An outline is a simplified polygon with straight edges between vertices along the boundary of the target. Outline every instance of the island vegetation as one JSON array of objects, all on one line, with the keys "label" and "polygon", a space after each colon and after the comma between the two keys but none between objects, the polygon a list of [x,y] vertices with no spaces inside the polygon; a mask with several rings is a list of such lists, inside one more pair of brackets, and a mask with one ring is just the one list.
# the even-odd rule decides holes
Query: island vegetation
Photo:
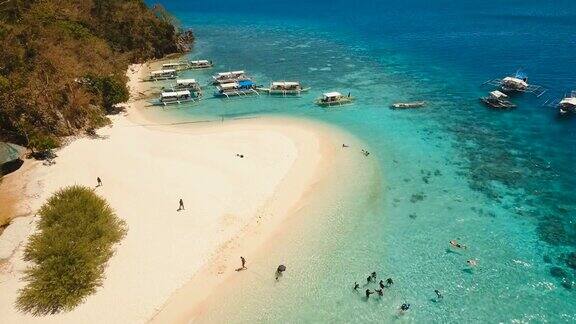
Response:
[{"label": "island vegetation", "polygon": [[116,111],[115,105],[128,99],[125,73],[129,64],[187,50],[194,37],[190,31],[180,31],[174,19],[159,4],[150,8],[141,0],[6,0],[0,2],[0,111],[0,139],[21,144],[35,150],[45,150],[59,146],[61,137],[96,128],[109,123],[106,115]]},{"label": "island vegetation", "polygon": [[106,263],[113,254],[113,246],[122,239],[126,232],[126,224],[117,217],[106,201],[95,194],[92,189],[79,186],[71,186],[63,189],[53,195],[39,211],[40,220],[37,225],[37,232],[30,237],[24,252],[24,259],[34,264],[26,270],[24,280],[28,282],[20,292],[16,305],[20,311],[37,315],[54,314],[63,311],[70,311],[102,285]]}]

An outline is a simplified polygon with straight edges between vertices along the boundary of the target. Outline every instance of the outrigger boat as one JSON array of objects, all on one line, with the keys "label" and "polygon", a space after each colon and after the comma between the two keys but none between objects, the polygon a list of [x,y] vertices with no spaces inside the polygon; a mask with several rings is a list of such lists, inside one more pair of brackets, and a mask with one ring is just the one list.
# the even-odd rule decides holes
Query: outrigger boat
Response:
[{"label": "outrigger boat", "polygon": [[232,71],[230,72],[225,72],[219,73],[212,77],[213,79],[213,84],[216,85],[228,83],[231,83],[242,80],[251,80],[246,76],[245,71]]},{"label": "outrigger boat", "polygon": [[576,91],[572,91],[569,95],[564,98],[558,103],[558,107],[561,114],[565,114],[569,112],[576,113]]},{"label": "outrigger boat", "polygon": [[271,95],[299,95],[303,92],[309,91],[310,87],[304,88],[299,82],[289,81],[277,81],[275,82],[271,82],[269,88],[258,88],[257,90],[265,92]]},{"label": "outrigger boat", "polygon": [[425,106],[427,102],[423,101],[416,101],[414,102],[400,102],[392,104],[390,107],[394,109],[403,109],[420,108]]},{"label": "outrigger boat", "polygon": [[481,101],[487,105],[494,108],[503,109],[514,108],[517,106],[511,102],[506,99],[509,99],[507,95],[497,90],[490,92],[488,96],[480,98]]},{"label": "outrigger boat", "polygon": [[212,68],[214,65],[212,61],[206,60],[191,60],[193,61],[189,61],[188,64],[189,69],[203,69]]},{"label": "outrigger boat", "polygon": [[162,92],[160,97],[159,100],[161,104],[165,106],[169,104],[179,104],[185,102],[191,101],[195,101],[190,91],[188,90],[184,90],[182,91],[178,91]]},{"label": "outrigger boat", "polygon": [[542,87],[537,85],[529,84],[527,75],[519,70],[514,76],[508,76],[502,79],[495,79],[486,81],[483,85],[487,84],[499,87],[502,92],[509,93],[520,92],[531,93],[539,97],[543,95],[547,90]]},{"label": "outrigger boat", "polygon": [[256,91],[256,85],[253,81],[249,80],[242,80],[228,83],[223,83],[217,86],[217,90],[214,94],[215,97],[224,97],[228,98],[231,96],[236,96],[249,95],[254,94],[259,95],[258,91]]},{"label": "outrigger boat", "polygon": [[177,73],[175,69],[165,69],[161,70],[151,71],[149,76],[149,80],[152,81],[165,80],[170,79],[174,79],[177,77]]},{"label": "outrigger boat", "polygon": [[323,106],[327,106],[342,105],[350,103],[354,100],[354,98],[350,96],[350,92],[347,97],[343,95],[339,92],[330,92],[328,93],[324,93],[321,97],[316,99],[315,102],[318,105]]},{"label": "outrigger boat", "polygon": [[166,63],[162,64],[162,69],[165,70],[171,69],[176,70],[184,70],[187,64],[188,63],[182,62],[168,62],[170,63]]},{"label": "outrigger boat", "polygon": [[200,92],[202,91],[200,86],[198,82],[194,79],[177,79],[173,89],[177,91],[180,90],[188,90],[192,92]]}]

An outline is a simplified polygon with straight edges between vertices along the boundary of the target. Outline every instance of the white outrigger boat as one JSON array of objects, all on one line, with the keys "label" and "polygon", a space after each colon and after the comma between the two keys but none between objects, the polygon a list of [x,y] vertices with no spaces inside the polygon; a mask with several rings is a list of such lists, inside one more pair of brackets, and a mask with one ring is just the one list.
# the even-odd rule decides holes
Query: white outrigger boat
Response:
[{"label": "white outrigger boat", "polygon": [[181,91],[176,91],[162,92],[160,97],[159,100],[161,104],[165,106],[171,104],[178,104],[191,101],[195,101],[192,94],[189,90],[183,90]]},{"label": "white outrigger boat", "polygon": [[507,100],[508,96],[505,94],[497,90],[490,92],[488,96],[480,98],[481,101],[487,105],[493,108],[503,109],[514,108],[517,106],[511,102]]},{"label": "white outrigger boat", "polygon": [[149,76],[149,80],[152,81],[165,80],[170,79],[174,79],[177,77],[177,73],[175,69],[165,69],[161,70],[151,71]]},{"label": "white outrigger boat", "polygon": [[175,84],[173,88],[175,91],[184,90],[189,90],[189,91],[198,93],[202,91],[200,86],[198,82],[194,79],[177,79]]},{"label": "white outrigger boat", "polygon": [[242,80],[250,80],[246,75],[245,71],[241,70],[239,71],[222,72],[213,76],[213,84],[216,85],[228,83],[231,83]]},{"label": "white outrigger boat", "polygon": [[191,69],[205,69],[212,68],[214,65],[212,61],[206,60],[193,60],[188,62],[188,68]]},{"label": "white outrigger boat", "polygon": [[351,103],[354,99],[354,98],[350,96],[350,92],[347,96],[342,95],[340,92],[330,92],[328,93],[324,93],[321,97],[316,99],[315,102],[318,105],[323,106],[327,106],[342,105]]},{"label": "white outrigger boat", "polygon": [[572,91],[569,95],[564,98],[558,103],[558,107],[561,114],[565,114],[569,112],[576,113],[576,91]]},{"label": "white outrigger boat", "polygon": [[217,90],[214,94],[215,97],[224,97],[228,98],[231,96],[238,96],[249,95],[253,94],[260,95],[256,89],[256,85],[253,81],[249,80],[242,80],[228,83],[223,83],[217,86]]},{"label": "white outrigger boat", "polygon": [[303,87],[299,82],[291,81],[274,81],[276,82],[271,82],[269,88],[258,88],[257,90],[265,92],[271,95],[299,95],[303,92],[309,91],[311,87]]},{"label": "white outrigger boat", "polygon": [[495,79],[486,81],[484,84],[488,84],[499,87],[502,92],[507,93],[520,92],[531,93],[539,97],[543,95],[547,90],[541,86],[529,84],[527,75],[519,70],[514,76],[508,76],[502,79]]}]

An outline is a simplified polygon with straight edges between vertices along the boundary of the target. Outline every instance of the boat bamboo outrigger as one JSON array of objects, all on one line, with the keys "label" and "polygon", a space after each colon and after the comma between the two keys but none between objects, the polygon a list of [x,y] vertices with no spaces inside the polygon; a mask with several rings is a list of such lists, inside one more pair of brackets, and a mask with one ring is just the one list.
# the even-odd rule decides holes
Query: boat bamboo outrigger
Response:
[{"label": "boat bamboo outrigger", "polygon": [[203,69],[212,68],[214,65],[212,61],[206,60],[191,60],[193,61],[189,61],[188,64],[189,69]]},{"label": "boat bamboo outrigger", "polygon": [[249,80],[251,79],[246,76],[245,71],[233,71],[229,72],[222,72],[217,74],[212,77],[213,79],[213,84],[216,85],[228,83],[231,83],[242,80]]},{"label": "boat bamboo outrigger", "polygon": [[502,92],[509,93],[518,92],[531,93],[539,97],[543,95],[547,90],[541,86],[529,84],[527,75],[519,70],[514,76],[508,76],[502,79],[494,79],[486,81],[483,85],[487,84],[499,87]]},{"label": "boat bamboo outrigger", "polygon": [[271,95],[299,95],[303,92],[309,91],[311,87],[303,87],[299,82],[291,81],[274,81],[276,82],[271,82],[269,88],[258,88],[257,90],[265,92]]},{"label": "boat bamboo outrigger", "polygon": [[198,82],[194,79],[178,79],[177,78],[176,83],[173,87],[174,91],[184,90],[188,90],[192,92],[198,93],[202,92],[201,88]]},{"label": "boat bamboo outrigger", "polygon": [[165,80],[170,79],[174,79],[177,77],[177,73],[175,69],[164,69],[166,70],[161,70],[151,71],[149,76],[149,80],[152,81]]},{"label": "boat bamboo outrigger", "polygon": [[162,64],[162,70],[166,70],[170,69],[177,70],[182,70],[186,68],[187,63],[183,62],[168,62],[170,63],[166,63]]},{"label": "boat bamboo outrigger", "polygon": [[256,85],[253,81],[249,80],[239,80],[241,81],[227,83],[223,83],[217,86],[217,90],[214,94],[215,97],[224,97],[228,98],[231,96],[236,96],[249,95],[254,94],[259,95],[258,91],[256,91]]},{"label": "boat bamboo outrigger", "polygon": [[401,102],[395,103],[390,106],[393,109],[403,109],[420,108],[425,106],[427,102],[423,101],[415,101],[413,102]]},{"label": "boat bamboo outrigger", "polygon": [[576,91],[572,91],[569,95],[562,99],[558,104],[559,111],[561,114],[565,114],[569,112],[576,113]]},{"label": "boat bamboo outrigger", "polygon": [[354,100],[353,96],[352,98],[349,92],[347,96],[342,95],[340,92],[329,92],[323,94],[322,97],[316,99],[315,102],[318,105],[323,106],[327,106],[342,105],[350,103]]},{"label": "boat bamboo outrigger", "polygon": [[514,108],[517,106],[511,102],[507,100],[508,96],[502,92],[497,90],[490,92],[488,96],[480,98],[481,101],[487,105],[494,108],[503,109]]},{"label": "boat bamboo outrigger", "polygon": [[162,92],[160,97],[159,99],[160,103],[164,105],[165,106],[169,104],[175,104],[175,103],[179,104],[185,102],[191,101],[195,101],[192,96],[191,92],[187,90],[182,90],[184,91],[178,91]]}]

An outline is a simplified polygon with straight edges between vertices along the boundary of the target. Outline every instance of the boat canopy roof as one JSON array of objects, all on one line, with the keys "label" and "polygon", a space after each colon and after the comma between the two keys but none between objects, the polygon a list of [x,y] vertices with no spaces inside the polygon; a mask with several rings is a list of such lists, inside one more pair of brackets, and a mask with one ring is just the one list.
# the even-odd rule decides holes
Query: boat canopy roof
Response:
[{"label": "boat canopy roof", "polygon": [[236,82],[233,82],[229,83],[224,83],[219,85],[218,88],[222,90],[225,90],[234,89],[238,87],[238,83]]},{"label": "boat canopy roof", "polygon": [[176,83],[179,84],[194,84],[198,82],[194,79],[177,79]]},{"label": "boat canopy roof", "polygon": [[301,84],[298,82],[292,82],[282,81],[278,81],[276,82],[272,82],[272,86],[287,86],[285,87],[293,86],[297,86]]},{"label": "boat canopy roof", "polygon": [[193,64],[207,64],[211,63],[207,60],[194,60],[190,62]]},{"label": "boat canopy roof", "polygon": [[490,95],[495,98],[498,99],[502,98],[506,98],[509,97],[505,94],[497,90],[490,92]]},{"label": "boat canopy roof", "polygon": [[162,92],[161,96],[162,98],[169,97],[178,97],[183,96],[190,95],[190,91],[186,90],[182,91],[164,92]]},{"label": "boat canopy roof", "polygon": [[339,92],[327,92],[329,93],[324,93],[323,96],[327,98],[333,98],[340,97],[343,95]]},{"label": "boat canopy roof", "polygon": [[150,74],[153,75],[168,73],[174,73],[177,71],[173,69],[165,69],[161,70],[151,71]]},{"label": "boat canopy roof", "polygon": [[568,97],[566,98],[565,98],[560,101],[560,105],[571,105],[576,106],[576,97]]},{"label": "boat canopy roof", "polygon": [[516,77],[505,77],[503,80],[504,83],[510,83],[523,86],[527,86],[528,84],[523,80]]},{"label": "boat canopy roof", "polygon": [[240,80],[242,81],[238,81],[238,85],[242,87],[246,87],[253,86],[256,84],[253,81],[249,80]]},{"label": "boat canopy roof", "polygon": [[224,72],[219,73],[216,75],[223,77],[223,76],[227,76],[240,75],[245,74],[245,71],[241,70],[240,71],[236,71]]}]

